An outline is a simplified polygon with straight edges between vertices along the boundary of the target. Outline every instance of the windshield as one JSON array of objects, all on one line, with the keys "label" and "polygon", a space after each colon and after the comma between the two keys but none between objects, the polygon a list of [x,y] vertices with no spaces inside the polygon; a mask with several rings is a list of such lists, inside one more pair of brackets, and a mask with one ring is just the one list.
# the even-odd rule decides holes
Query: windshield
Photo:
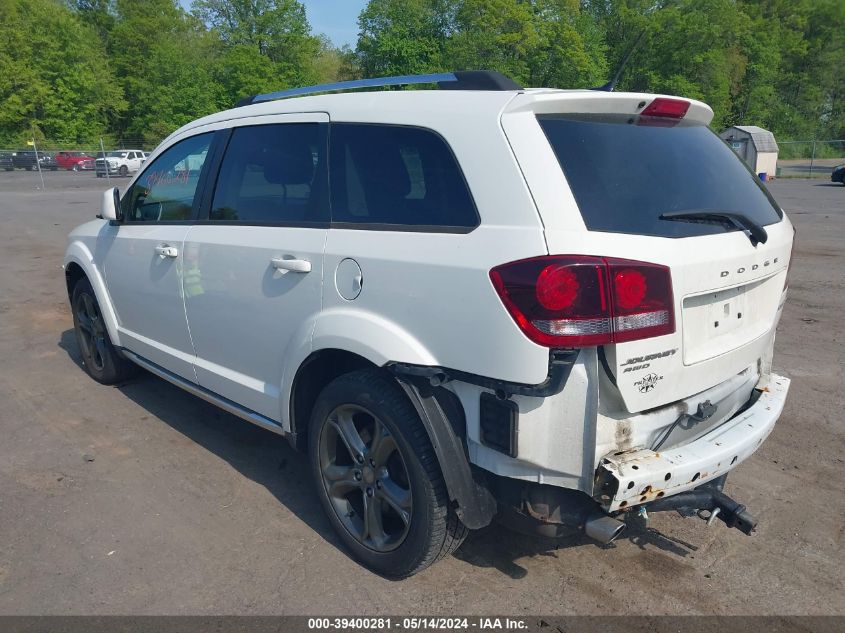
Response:
[{"label": "windshield", "polygon": [[660,219],[661,214],[673,212],[718,211],[742,214],[758,225],[769,225],[779,221],[783,215],[758,179],[723,141],[704,124],[680,122],[674,125],[644,125],[638,119],[625,115],[539,115],[538,120],[554,151],[589,230],[672,237],[684,237],[739,230],[728,223],[694,222]]},{"label": "windshield", "polygon": [[107,157],[124,158],[127,154],[127,152],[116,151],[112,151],[107,153]]}]

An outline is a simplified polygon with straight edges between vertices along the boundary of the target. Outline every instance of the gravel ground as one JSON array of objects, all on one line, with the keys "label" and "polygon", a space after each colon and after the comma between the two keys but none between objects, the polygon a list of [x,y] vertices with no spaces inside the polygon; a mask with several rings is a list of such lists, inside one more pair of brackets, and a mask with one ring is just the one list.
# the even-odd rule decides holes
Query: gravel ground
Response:
[{"label": "gravel ground", "polygon": [[769,187],[797,225],[798,237],[790,294],[777,341],[775,369],[794,379],[784,415],[766,444],[730,477],[727,490],[761,519],[755,536],[667,513],[655,515],[648,530],[633,531],[612,546],[601,548],[581,538],[554,543],[517,535],[495,526],[473,534],[455,556],[408,580],[393,583],[365,571],[343,552],[312,492],[305,461],[279,437],[246,424],[147,374],[120,388],[99,386],[82,372],[72,333],[61,265],[67,231],[95,214],[104,182],[87,173],[44,173],[46,188],[41,191],[37,173],[0,173],[0,600],[0,614],[699,614],[845,614],[845,555],[842,548],[845,507],[843,408],[843,358],[845,187],[804,180],[774,181]]}]

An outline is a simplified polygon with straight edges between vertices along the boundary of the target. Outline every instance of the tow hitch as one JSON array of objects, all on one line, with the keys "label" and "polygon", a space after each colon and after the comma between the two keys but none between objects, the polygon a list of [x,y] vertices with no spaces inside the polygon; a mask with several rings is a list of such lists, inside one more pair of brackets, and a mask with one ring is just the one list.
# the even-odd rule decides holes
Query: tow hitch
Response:
[{"label": "tow hitch", "polygon": [[[718,518],[730,528],[735,528],[748,535],[754,531],[758,521],[747,511],[745,506],[737,502],[722,491],[727,475],[724,475],[697,488],[668,497],[662,498],[643,505],[647,512],[654,512],[676,510],[688,516],[696,514],[707,520],[709,526]],[[701,515],[702,511],[710,512],[706,517]]]}]

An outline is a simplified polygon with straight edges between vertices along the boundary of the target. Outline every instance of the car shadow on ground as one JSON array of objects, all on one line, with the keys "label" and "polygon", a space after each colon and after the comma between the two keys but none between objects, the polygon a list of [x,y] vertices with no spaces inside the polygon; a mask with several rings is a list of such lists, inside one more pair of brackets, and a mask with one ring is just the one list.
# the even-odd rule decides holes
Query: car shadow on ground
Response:
[{"label": "car shadow on ground", "polygon": [[[306,456],[294,450],[283,437],[248,423],[145,371],[141,371],[137,376],[116,388],[156,418],[228,463],[244,476],[263,486],[281,503],[331,545],[348,555],[340,540],[335,535],[314,491]],[[557,551],[577,547],[616,548],[616,542],[602,547],[583,535],[554,539],[518,533],[495,523],[485,528],[471,533],[454,557],[476,567],[493,568],[514,579],[525,578],[529,571],[517,561],[539,557],[557,558]],[[619,539],[629,541],[641,549],[654,547],[683,557],[696,550],[695,546],[667,537],[655,529],[632,523]],[[62,333],[58,344],[79,368],[84,371],[74,332],[70,329]]]}]

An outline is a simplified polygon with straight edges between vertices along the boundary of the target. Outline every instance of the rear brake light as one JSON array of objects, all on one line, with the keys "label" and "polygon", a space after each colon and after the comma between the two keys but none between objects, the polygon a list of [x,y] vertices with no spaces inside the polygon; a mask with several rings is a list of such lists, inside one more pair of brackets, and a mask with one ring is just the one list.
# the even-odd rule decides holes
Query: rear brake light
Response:
[{"label": "rear brake light", "polygon": [[680,119],[685,116],[690,106],[690,102],[685,100],[674,99],[658,97],[651,102],[639,115],[646,116]]},{"label": "rear brake light", "polygon": [[610,344],[670,334],[675,331],[671,274],[667,267],[655,264],[620,259],[573,255],[569,256],[547,256],[517,261],[499,266],[490,271],[491,280],[503,303],[522,331],[534,342],[549,347],[584,347]]}]

